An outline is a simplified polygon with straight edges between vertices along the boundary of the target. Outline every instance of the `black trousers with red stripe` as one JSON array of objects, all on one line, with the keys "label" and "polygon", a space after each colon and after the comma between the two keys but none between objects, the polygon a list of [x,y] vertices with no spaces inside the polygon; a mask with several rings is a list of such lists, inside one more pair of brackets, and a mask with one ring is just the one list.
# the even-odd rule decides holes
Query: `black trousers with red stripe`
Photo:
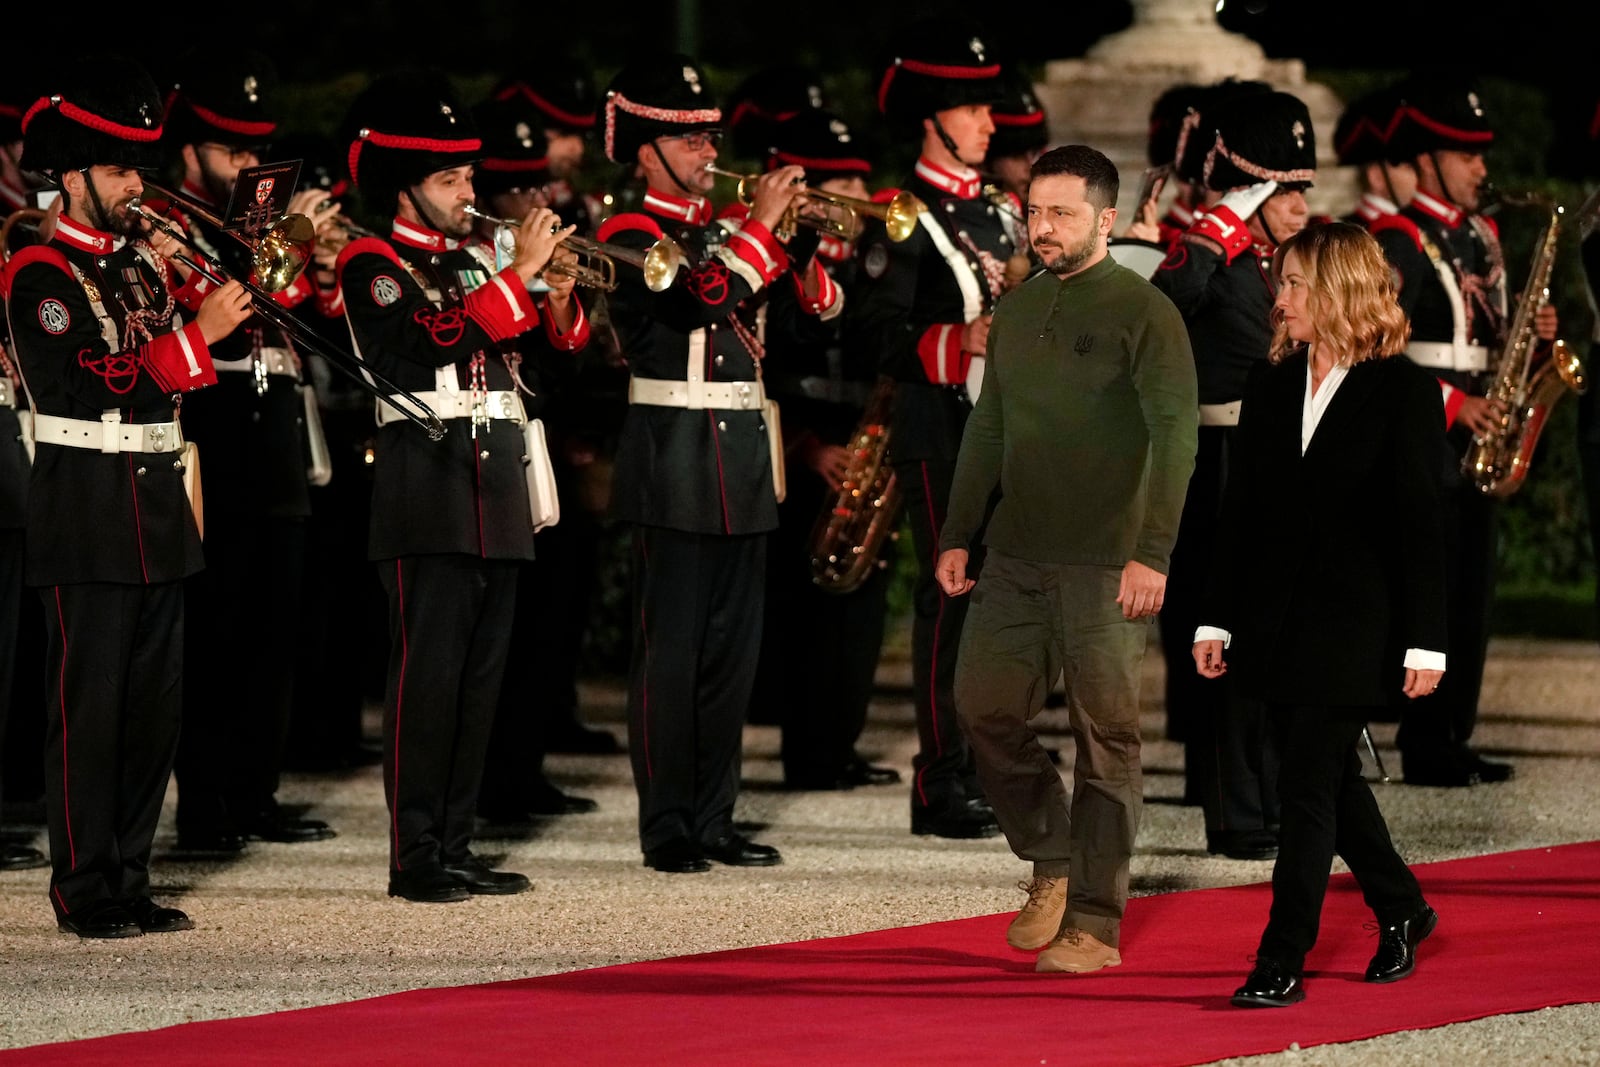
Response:
[{"label": "black trousers with red stripe", "polygon": [[484,560],[462,554],[439,554],[380,561],[376,566],[390,603],[390,654],[383,717],[383,760],[385,795],[390,815],[391,871],[416,871],[442,863],[457,863],[468,855],[486,753],[508,653],[516,598],[518,561]]},{"label": "black trousers with red stripe", "polygon": [[743,726],[759,657],[764,607],[766,534],[731,536],[698,534],[640,525],[633,532],[633,644],[628,708],[629,748],[640,807],[640,847],[647,852],[679,838],[709,844],[733,831],[733,813],[739,785]]},{"label": "black trousers with red stripe", "polygon": [[[912,652],[914,710],[920,746],[913,762],[912,806],[938,809],[964,802],[967,798],[981,795],[973,759],[955,710],[954,685],[957,655],[970,597],[948,597],[938,585],[935,575],[940,534],[947,512],[954,471],[954,462],[928,460],[896,463],[895,468],[912,534],[918,570],[913,592]],[[981,530],[969,552],[968,577],[976,579],[981,571],[983,555]]]},{"label": "black trousers with red stripe", "polygon": [[144,585],[88,583],[41,588],[46,626],[46,804],[52,866],[50,897],[58,917],[75,913],[98,900],[124,900],[148,895],[151,848],[174,758],[181,716],[183,669],[184,595],[181,581]]}]

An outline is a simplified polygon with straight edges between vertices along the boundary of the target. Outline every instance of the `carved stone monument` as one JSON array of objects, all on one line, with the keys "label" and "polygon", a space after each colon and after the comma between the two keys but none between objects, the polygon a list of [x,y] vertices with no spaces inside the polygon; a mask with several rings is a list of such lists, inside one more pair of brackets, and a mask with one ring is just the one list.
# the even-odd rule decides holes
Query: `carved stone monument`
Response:
[{"label": "carved stone monument", "polygon": [[1131,220],[1141,172],[1148,165],[1147,142],[1149,110],[1163,91],[1180,83],[1207,84],[1228,77],[1263,81],[1304,101],[1312,116],[1317,145],[1318,178],[1307,199],[1313,214],[1340,215],[1352,208],[1359,192],[1353,169],[1337,167],[1331,137],[1344,103],[1328,87],[1306,80],[1304,63],[1295,59],[1269,59],[1262,48],[1248,37],[1225,30],[1216,22],[1214,0],[1131,0],[1135,18],[1131,27],[1097,42],[1083,58],[1050,61],[1035,91],[1048,116],[1051,144],[1086,143],[1104,152],[1117,164],[1122,178],[1117,233]]}]

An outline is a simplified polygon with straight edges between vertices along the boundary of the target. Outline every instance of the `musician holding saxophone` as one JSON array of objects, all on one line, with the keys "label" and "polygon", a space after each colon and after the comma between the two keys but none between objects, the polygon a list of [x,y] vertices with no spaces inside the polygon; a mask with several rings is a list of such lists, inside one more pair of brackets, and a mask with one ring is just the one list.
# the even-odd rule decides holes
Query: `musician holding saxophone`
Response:
[{"label": "musician holding saxophone", "polygon": [[152,902],[149,869],[152,844],[177,742],[183,684],[184,579],[204,567],[199,530],[185,487],[190,461],[177,418],[177,400],[218,380],[209,349],[251,316],[251,294],[231,278],[201,298],[193,284],[178,286],[161,255],[177,254],[180,243],[166,234],[145,236],[145,223],[131,205],[145,190],[138,170],[160,165],[161,97],[147,71],[119,56],[84,56],[30,107],[24,118],[24,167],[43,174],[60,190],[63,206],[52,240],[12,256],[5,271],[7,312],[19,363],[33,406],[36,452],[29,488],[25,581],[39,589],[46,620],[47,807],[52,871],[49,895],[60,929],[85,938],[116,938],[193,928],[185,913]]},{"label": "musician holding saxophone", "polygon": [[[288,815],[276,799],[295,685],[295,636],[301,632],[301,592],[306,550],[311,442],[307,433],[321,424],[307,419],[302,358],[284,331],[257,314],[212,350],[219,385],[186,401],[182,414],[185,437],[197,445],[205,469],[205,570],[186,581],[184,720],[174,771],[178,782],[177,831],[181,850],[237,852],[251,839],[288,843],[322,840],[335,835],[325,822]],[[182,180],[172,214],[207,258],[237,277],[251,276],[252,247],[216,225],[231,200],[239,170],[270,160],[267,146],[276,132],[276,72],[259,52],[205,49],[187,54],[168,102],[164,144]],[[273,192],[281,212],[313,214],[324,197],[316,190]],[[311,282],[303,273],[275,297],[280,306],[310,308]],[[329,206],[311,217],[327,225],[337,209]],[[276,635],[270,640],[240,640],[250,633]],[[202,277],[194,283],[203,292],[211,284]]]},{"label": "musician holding saxophone", "polygon": [[[1495,220],[1482,215],[1488,174],[1484,156],[1495,134],[1476,91],[1467,83],[1417,78],[1402,88],[1402,120],[1394,136],[1404,141],[1417,175],[1417,189],[1409,205],[1372,223],[1372,231],[1399,278],[1399,302],[1413,324],[1407,357],[1434,373],[1443,389],[1446,421],[1441,448],[1446,485],[1443,553],[1446,559],[1451,672],[1435,693],[1407,703],[1400,711],[1398,741],[1405,783],[1456,788],[1508,779],[1514,771],[1509,764],[1484,759],[1469,745],[1476,719],[1490,627],[1496,560],[1498,502],[1462,472],[1461,462],[1477,435],[1493,435],[1506,411],[1485,396],[1502,352],[1509,342],[1506,266]],[[1553,340],[1558,329],[1555,309],[1547,304],[1532,318],[1539,343]]]},{"label": "musician holding saxophone", "polygon": [[910,798],[911,833],[949,838],[983,838],[1000,830],[978,784],[971,755],[956,716],[953,691],[956,656],[968,601],[942,593],[933,570],[958,450],[978,383],[969,372],[983,355],[993,307],[1006,286],[1007,262],[1022,255],[1026,244],[1012,229],[1021,205],[1007,194],[986,195],[980,171],[995,129],[989,108],[1003,97],[999,62],[971,26],[959,20],[924,19],[908,28],[879,75],[878,106],[900,136],[917,139],[921,153],[902,188],[927,205],[907,239],[895,241],[884,226],[870,226],[857,249],[861,270],[847,323],[846,351],[877,360],[882,371],[896,380],[889,452],[912,531],[918,571],[913,597],[912,648],[914,702],[919,743]]},{"label": "musician holding saxophone", "polygon": [[[818,517],[834,518],[841,499],[871,511],[882,501],[864,482],[862,461],[883,463],[852,443],[878,387],[877,361],[843,349],[843,315],[824,317],[806,313],[798,286],[773,286],[767,310],[766,387],[782,406],[786,457],[793,460],[767,555],[766,612],[752,708],[780,726],[784,784],[792,790],[832,790],[900,782],[896,769],[870,763],[854,747],[864,729],[886,625],[888,574],[887,537],[875,545],[818,542],[816,530],[841,528]],[[803,164],[810,190],[869,203],[866,182],[872,165],[858,136],[835,112],[807,107],[763,129],[767,169]],[[857,278],[856,244],[851,221],[842,214],[832,217],[842,225],[826,232],[815,228],[829,223],[806,204],[799,218],[804,227],[786,246],[798,269],[822,271],[847,297]],[[814,572],[813,557],[820,550],[857,562],[856,547],[872,555],[848,589],[822,586]],[[898,523],[898,509],[890,504],[880,520],[888,530]],[[864,492],[859,498],[840,493],[847,479]]]},{"label": "musician holding saxophone", "polygon": [[588,321],[570,291],[553,290],[537,302],[527,287],[570,233],[549,209],[537,209],[522,221],[508,265],[472,242],[473,166],[483,147],[470,114],[442,72],[404,70],[375,79],[353,103],[345,125],[352,177],[367,207],[394,213],[389,238],[363,237],[344,247],[337,264],[351,338],[363,363],[409,391],[443,420],[447,432],[437,441],[385,402],[378,408],[369,553],[388,596],[391,642],[383,721],[385,792],[392,820],[388,894],[416,902],[451,902],[476,894],[512,894],[530,887],[524,875],[493,870],[470,851],[485,753],[509,648],[519,564],[534,557],[534,530],[555,517],[540,426],[528,419],[516,360],[500,347],[515,338],[524,352],[541,343],[571,354],[587,343]]}]

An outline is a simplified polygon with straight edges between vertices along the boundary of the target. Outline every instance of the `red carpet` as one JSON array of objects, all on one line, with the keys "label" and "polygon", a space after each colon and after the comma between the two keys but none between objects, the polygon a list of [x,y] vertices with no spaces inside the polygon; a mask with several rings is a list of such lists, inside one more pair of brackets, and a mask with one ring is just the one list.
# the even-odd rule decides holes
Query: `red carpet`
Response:
[{"label": "red carpet", "polygon": [[1334,1042],[1600,998],[1593,933],[1600,910],[1600,841],[1423,865],[1416,871],[1441,920],[1411,979],[1378,987],[1359,980],[1376,942],[1362,925],[1369,917],[1349,876],[1336,879],[1324,913],[1322,938],[1308,963],[1308,1001],[1290,1009],[1239,1010],[1225,1000],[1244,975],[1269,904],[1266,884],[1134,899],[1124,930],[1122,967],[1083,976],[1033,974],[1031,957],[1004,947],[1005,914],[823,940],[700,955],[477,986],[420,990],[343,1004],[0,1052],[0,1064],[142,1067],[235,1064],[679,1064],[977,1064],[1180,1065]]}]

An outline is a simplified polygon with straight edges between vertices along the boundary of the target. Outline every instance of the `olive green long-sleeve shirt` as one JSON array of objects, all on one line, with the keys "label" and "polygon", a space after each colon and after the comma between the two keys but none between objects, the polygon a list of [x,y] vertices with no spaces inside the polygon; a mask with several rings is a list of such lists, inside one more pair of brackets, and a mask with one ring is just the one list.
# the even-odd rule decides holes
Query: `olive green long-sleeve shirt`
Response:
[{"label": "olive green long-sleeve shirt", "polygon": [[1064,280],[1042,271],[999,301],[988,337],[987,363],[977,404],[965,426],[939,549],[970,548],[997,483],[1002,493],[985,532],[984,543],[1009,555],[1037,562],[1121,566],[1131,559],[1166,573],[1196,455],[1198,415],[1196,371],[1187,332],[1177,308],[1147,280],[1108,257]]}]

